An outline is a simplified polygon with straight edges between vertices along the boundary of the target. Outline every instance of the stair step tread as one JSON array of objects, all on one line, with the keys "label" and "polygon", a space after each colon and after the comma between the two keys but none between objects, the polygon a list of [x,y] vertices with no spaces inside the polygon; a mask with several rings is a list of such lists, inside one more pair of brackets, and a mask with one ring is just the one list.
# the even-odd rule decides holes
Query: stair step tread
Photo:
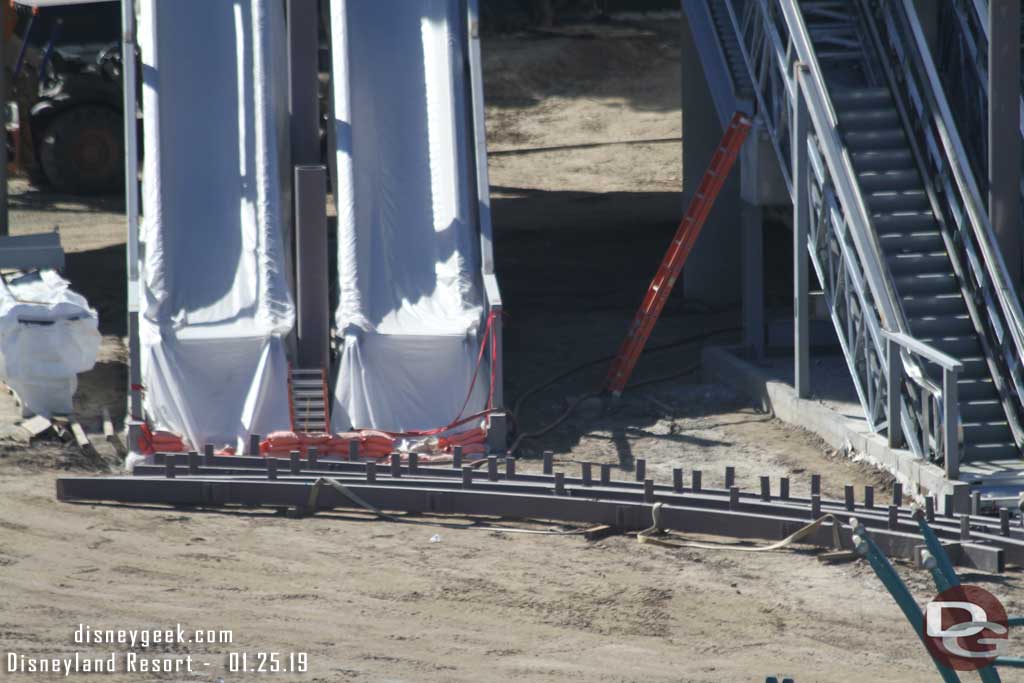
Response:
[{"label": "stair step tread", "polygon": [[951,273],[939,273],[935,274],[920,274],[900,275],[893,278],[896,289],[900,294],[923,293],[937,294],[942,293],[954,293],[959,291],[959,285],[955,276]]},{"label": "stair step tread", "polygon": [[905,253],[889,255],[886,260],[891,272],[895,275],[921,274],[931,272],[940,272],[951,270],[951,265],[947,254],[943,251],[926,253]]},{"label": "stair step tread", "polygon": [[993,399],[998,400],[998,392],[994,384],[990,378],[960,378],[957,383],[959,399],[968,400]]},{"label": "stair step tread", "polygon": [[900,128],[877,130],[857,130],[848,132],[844,136],[845,143],[850,150],[863,151],[872,150],[895,149],[903,147],[907,144],[905,134]]},{"label": "stair step tread", "polygon": [[852,130],[863,125],[876,129],[881,125],[889,123],[899,124],[900,120],[898,110],[893,106],[880,106],[876,108],[856,108],[852,109],[842,108],[837,112],[840,125],[847,130]]},{"label": "stair step tread", "polygon": [[964,446],[961,456],[961,461],[966,462],[987,462],[995,460],[1008,459],[1016,459],[1020,457],[1020,451],[1012,441],[999,442],[982,444],[969,444]]},{"label": "stair step tread", "polygon": [[883,98],[891,101],[891,94],[888,88],[879,86],[879,87],[850,88],[837,91],[831,94],[834,100],[843,102],[852,101],[857,101],[867,99],[878,99]]},{"label": "stair step tread", "polygon": [[867,204],[872,211],[879,212],[886,210],[903,211],[926,210],[930,207],[927,193],[922,189],[913,188],[913,189],[879,190],[869,191],[865,197]]},{"label": "stair step tread", "polygon": [[981,352],[980,343],[976,336],[927,336],[921,338],[921,341],[955,358],[974,355]]},{"label": "stair step tread", "polygon": [[941,235],[938,231],[927,231],[925,232],[899,233],[890,233],[879,236],[879,243],[887,256],[902,253],[919,253],[923,251],[934,251],[946,247]]},{"label": "stair step tread", "polygon": [[931,211],[909,211],[896,211],[872,214],[872,221],[877,232],[882,233],[916,231],[924,231],[938,228],[938,224]]},{"label": "stair step tread", "polygon": [[857,171],[858,182],[862,190],[866,192],[881,191],[893,191],[919,189],[922,181],[916,168],[904,168],[902,169],[893,169],[863,170]]}]

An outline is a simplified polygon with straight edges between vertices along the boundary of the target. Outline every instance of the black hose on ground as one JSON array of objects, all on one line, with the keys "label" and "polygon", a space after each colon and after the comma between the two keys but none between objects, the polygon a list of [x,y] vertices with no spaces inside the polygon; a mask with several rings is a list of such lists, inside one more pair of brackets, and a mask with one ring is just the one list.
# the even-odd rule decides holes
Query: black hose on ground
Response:
[{"label": "black hose on ground", "polygon": [[[513,424],[518,425],[518,416],[526,400],[533,395],[582,370],[611,361],[617,356],[608,355],[573,367],[529,389],[518,398],[511,413]],[[584,400],[598,397],[604,394],[602,390],[587,393],[575,398],[561,415],[552,422],[537,431],[520,433],[516,438],[507,452],[513,457],[523,440],[539,437],[553,430],[568,418]],[[645,353],[657,352],[674,348],[723,334],[741,331],[742,327],[728,327],[700,334],[687,336],[671,342],[646,348]],[[697,370],[701,366],[697,362],[681,371],[632,383],[626,386],[625,391],[660,382],[666,381],[688,375]]]}]

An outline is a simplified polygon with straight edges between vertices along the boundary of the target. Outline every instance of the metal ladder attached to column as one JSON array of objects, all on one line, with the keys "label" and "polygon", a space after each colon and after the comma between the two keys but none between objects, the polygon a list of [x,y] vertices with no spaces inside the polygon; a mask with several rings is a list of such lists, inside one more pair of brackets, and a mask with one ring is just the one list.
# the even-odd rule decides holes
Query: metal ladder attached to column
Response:
[{"label": "metal ladder attached to column", "polygon": [[325,433],[329,430],[327,374],[323,368],[306,369],[298,368],[291,368],[289,374],[289,396],[292,430],[301,433]]}]

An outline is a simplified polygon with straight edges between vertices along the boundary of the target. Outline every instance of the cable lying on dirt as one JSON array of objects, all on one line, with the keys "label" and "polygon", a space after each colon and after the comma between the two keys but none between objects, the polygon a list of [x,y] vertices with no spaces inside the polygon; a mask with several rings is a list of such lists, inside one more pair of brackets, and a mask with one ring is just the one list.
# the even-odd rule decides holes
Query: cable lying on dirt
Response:
[{"label": "cable lying on dirt", "polygon": [[[588,361],[562,372],[529,389],[518,398],[511,412],[512,423],[518,427],[520,412],[527,399],[539,392],[576,373],[594,366],[611,361],[615,358],[615,354]],[[552,422],[535,431],[519,433],[509,449],[508,454],[514,456],[519,447],[524,440],[539,437],[551,431],[567,419],[585,400],[601,396],[603,392],[596,391],[584,394],[573,400],[564,412]],[[731,327],[714,330],[697,335],[691,335],[665,344],[648,347],[646,353],[663,351],[724,334],[742,331],[741,327]],[[698,362],[681,371],[632,383],[625,387],[625,391],[689,375],[701,366]]]},{"label": "cable lying on dirt", "polygon": [[731,544],[712,544],[678,540],[666,540],[661,536],[668,536],[661,525],[661,509],[664,504],[659,502],[652,507],[652,526],[636,533],[638,542],[642,544],[651,544],[671,548],[691,548],[711,550],[730,550],[748,552],[755,552],[781,550],[809,535],[826,521],[832,521],[833,543],[833,548],[837,550],[842,549],[839,531],[842,524],[835,516],[829,513],[822,516],[780,541],[764,546],[743,546]]},{"label": "cable lying on dirt", "polygon": [[[525,401],[534,394],[576,373],[594,366],[614,360],[616,353],[595,359],[586,362],[568,369],[532,387],[526,391],[516,400],[511,413],[514,420],[518,419],[518,416]],[[742,331],[742,327],[727,327],[696,335],[690,335],[664,344],[647,347],[644,353],[648,354],[678,347],[724,334]]]},{"label": "cable lying on dirt", "polygon": [[[592,392],[582,395],[573,400],[565,411],[551,423],[536,431],[519,434],[509,449],[509,454],[513,456],[523,440],[539,437],[553,430],[568,418],[582,402],[588,399],[600,397],[603,392]],[[699,369],[700,364],[696,363],[681,371],[632,383],[626,386],[624,391],[629,391],[640,387],[689,375]]]}]

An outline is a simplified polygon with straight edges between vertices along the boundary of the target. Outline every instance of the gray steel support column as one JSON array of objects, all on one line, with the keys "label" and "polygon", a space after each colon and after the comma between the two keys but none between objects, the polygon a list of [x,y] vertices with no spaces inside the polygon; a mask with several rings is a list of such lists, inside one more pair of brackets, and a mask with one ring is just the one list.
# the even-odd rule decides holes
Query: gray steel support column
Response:
[{"label": "gray steel support column", "polygon": [[802,78],[797,77],[798,83],[792,128],[794,214],[793,229],[794,305],[794,387],[798,397],[805,398],[810,396],[808,264],[809,201],[808,182],[809,161],[807,147],[809,128],[809,114],[803,93]]},{"label": "gray steel support column", "polygon": [[6,138],[6,114],[8,81],[7,77],[6,52],[8,48],[5,38],[6,23],[5,18],[5,10],[0,6],[0,124],[4,125],[3,135],[0,139],[0,177],[0,236],[9,235],[8,190],[8,175],[7,171],[8,161]]},{"label": "gray steel support column", "polygon": [[134,0],[122,0],[122,22],[123,105],[125,164],[125,194],[127,226],[126,254],[129,366],[128,409],[128,451],[135,453],[139,452],[139,441],[145,417],[142,391],[141,352],[139,333],[140,282],[138,229],[139,223],[138,136],[136,70],[136,21]]},{"label": "gray steel support column", "polygon": [[326,194],[327,173],[324,165],[301,165],[295,167],[294,175],[296,228],[297,316],[298,365],[303,368],[329,368],[329,323]]},{"label": "gray steel support column", "polygon": [[288,0],[287,4],[289,72],[289,105],[292,166],[320,163],[318,81],[318,13],[317,0]]},{"label": "gray steel support column", "polygon": [[741,209],[742,237],[742,270],[743,286],[742,291],[744,346],[750,348],[754,358],[760,359],[764,356],[765,344],[765,315],[763,257],[763,207],[743,201]]},{"label": "gray steel support column", "polygon": [[999,0],[989,2],[988,88],[989,92],[988,123],[988,140],[989,210],[992,223],[1012,281],[1019,288],[1021,283],[1022,263],[1021,214],[1020,202],[1021,152],[1019,129],[1020,105],[1020,0]]},{"label": "gray steel support column", "polygon": [[903,439],[900,409],[900,389],[903,379],[902,372],[903,368],[899,345],[895,340],[888,338],[886,342],[887,364],[887,384],[888,444],[890,448],[897,448],[903,446]]},{"label": "gray steel support column", "polygon": [[958,371],[945,369],[943,373],[943,440],[945,444],[945,468],[947,480],[955,480],[959,478],[960,453],[959,435],[959,421],[958,388],[957,382]]},{"label": "gray steel support column", "polygon": [[[739,194],[740,190],[739,173],[734,170],[724,184],[682,272],[683,295],[717,307],[735,305],[741,301],[740,251],[737,247],[740,240]],[[690,203],[720,141],[723,131],[685,11],[681,19],[681,100],[683,143],[682,198],[681,215]]]}]

